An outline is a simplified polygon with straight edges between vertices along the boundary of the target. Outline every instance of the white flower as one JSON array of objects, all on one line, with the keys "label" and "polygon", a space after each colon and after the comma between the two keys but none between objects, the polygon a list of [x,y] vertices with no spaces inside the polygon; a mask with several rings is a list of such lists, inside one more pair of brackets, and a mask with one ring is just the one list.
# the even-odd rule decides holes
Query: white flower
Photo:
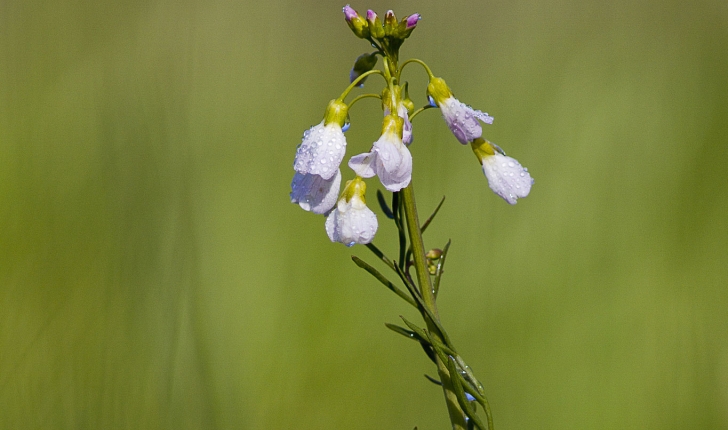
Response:
[{"label": "white flower", "polygon": [[355,244],[366,244],[372,241],[379,225],[376,216],[365,204],[365,195],[366,186],[362,178],[358,177],[348,182],[336,206],[327,217],[325,225],[327,234],[332,242],[340,242],[349,247]]},{"label": "white flower", "polygon": [[482,136],[482,128],[479,121],[492,125],[494,118],[461,102],[455,98],[452,92],[443,79],[432,77],[428,86],[427,92],[430,103],[433,106],[439,107],[446,123],[460,143],[467,144]]},{"label": "white flower", "polygon": [[348,164],[360,177],[368,178],[377,175],[386,189],[392,192],[397,192],[409,185],[412,171],[412,158],[408,148],[402,143],[402,129],[404,122],[402,118],[394,115],[389,115],[385,117],[382,136],[373,144],[371,152],[360,154],[351,158]]},{"label": "white flower", "polygon": [[444,119],[450,129],[461,144],[467,144],[476,139],[482,136],[482,128],[479,121],[489,124],[493,123],[493,117],[487,114],[473,108],[463,103],[452,96],[439,104]]},{"label": "white flower", "polygon": [[324,120],[319,124],[312,127],[304,133],[302,141],[297,149],[294,164],[295,171],[302,174],[318,175],[324,179],[328,180],[335,176],[341,162],[345,154],[346,146],[346,140],[340,124],[334,122],[324,125]]},{"label": "white flower", "polygon": [[341,172],[337,168],[337,173],[331,179],[327,180],[318,175],[296,173],[291,184],[292,190],[290,194],[292,203],[297,203],[302,209],[318,214],[324,214],[333,208],[336,202],[339,192],[341,180]]},{"label": "white flower", "polygon": [[517,199],[527,197],[535,180],[530,175],[527,168],[525,168],[515,159],[506,155],[498,146],[480,138],[471,143],[472,147],[476,155],[481,161],[483,171],[489,183],[490,189],[512,205],[517,204]]},{"label": "white flower", "polygon": [[331,100],[327,107],[324,119],[321,123],[304,132],[302,141],[297,148],[294,164],[294,169],[297,173],[317,175],[328,181],[335,176],[346,151],[346,140],[342,128],[346,121],[348,110],[348,106],[340,100]]}]

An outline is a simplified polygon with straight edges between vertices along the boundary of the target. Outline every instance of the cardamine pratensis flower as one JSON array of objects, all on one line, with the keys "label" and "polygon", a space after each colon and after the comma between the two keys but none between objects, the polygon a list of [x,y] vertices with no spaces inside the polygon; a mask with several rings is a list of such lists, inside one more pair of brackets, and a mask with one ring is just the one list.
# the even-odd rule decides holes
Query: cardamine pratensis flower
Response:
[{"label": "cardamine pratensis flower", "polygon": [[396,115],[390,114],[384,117],[382,136],[374,143],[371,152],[360,154],[352,157],[348,164],[358,175],[364,178],[369,178],[377,175],[387,190],[394,192],[399,191],[410,184],[412,169],[412,158],[408,149],[403,143],[402,139],[404,120]]},{"label": "cardamine pratensis flower", "polygon": [[366,206],[365,199],[366,184],[358,175],[354,180],[348,181],[336,206],[327,217],[325,225],[327,234],[332,242],[340,242],[349,247],[355,244],[369,244],[373,239],[378,227],[377,216]]},{"label": "cardamine pratensis flower", "polygon": [[494,118],[461,102],[455,98],[452,92],[443,79],[432,77],[427,89],[428,98],[432,106],[440,108],[445,121],[452,132],[461,144],[465,145],[482,136],[482,129],[479,120],[487,124],[492,124]]},{"label": "cardamine pratensis flower", "polygon": [[517,203],[517,199],[527,197],[535,180],[530,175],[527,168],[524,168],[518,161],[511,157],[505,155],[502,149],[496,145],[481,138],[477,138],[471,144],[472,150],[481,162],[484,173],[489,183],[490,189],[510,204],[513,205]]},{"label": "cardamine pratensis flower", "polygon": [[342,175],[339,168],[336,173],[330,180],[323,179],[320,175],[295,173],[291,186],[292,190],[290,194],[292,203],[297,203],[303,209],[318,214],[324,214],[331,210],[336,203],[340,188]]},{"label": "cardamine pratensis flower", "polygon": [[346,151],[346,141],[342,127],[346,121],[348,106],[343,102],[336,100],[332,100],[327,107],[324,120],[319,124],[304,132],[302,141],[297,148],[294,164],[295,175],[291,184],[292,191],[290,195],[292,203],[297,203],[305,210],[320,214],[326,213],[334,206],[339,190],[341,179],[339,167]]}]

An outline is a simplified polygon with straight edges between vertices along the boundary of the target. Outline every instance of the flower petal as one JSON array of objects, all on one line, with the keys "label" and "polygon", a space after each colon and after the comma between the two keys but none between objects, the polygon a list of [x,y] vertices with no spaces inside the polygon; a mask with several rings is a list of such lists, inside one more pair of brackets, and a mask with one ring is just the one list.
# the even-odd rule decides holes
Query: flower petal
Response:
[{"label": "flower petal", "polygon": [[344,198],[340,199],[336,207],[327,217],[325,225],[328,236],[332,242],[340,242],[349,247],[355,244],[366,244],[371,242],[378,228],[378,224],[376,216],[364,203],[359,197],[355,196],[348,203]]},{"label": "flower petal", "polygon": [[482,128],[478,119],[474,114],[474,110],[468,106],[453,97],[448,98],[440,106],[442,114],[448,126],[460,143],[467,144],[477,138],[481,137],[482,133]]},{"label": "flower petal", "polygon": [[291,184],[292,190],[290,194],[292,203],[297,203],[302,209],[318,214],[324,214],[331,210],[336,203],[339,192],[341,181],[341,172],[337,168],[337,173],[332,179],[327,180],[318,175],[296,173]]},{"label": "flower petal", "polygon": [[346,140],[340,125],[334,122],[324,126],[323,120],[320,124],[312,127],[304,133],[301,144],[298,146],[294,163],[294,168],[296,172],[303,174],[319,175],[324,179],[328,180],[335,176],[338,170],[340,164],[345,154],[346,146]]},{"label": "flower petal", "polygon": [[512,205],[517,204],[517,199],[525,197],[529,194],[531,187],[534,182],[527,169],[521,166],[519,162],[511,157],[496,153],[495,155],[489,156],[482,159],[482,165],[484,173],[489,183],[490,188],[498,195]]},{"label": "flower petal", "polygon": [[376,154],[372,152],[355,155],[349,159],[348,165],[357,175],[366,178],[370,178],[376,175],[376,172],[374,168],[374,163],[376,158]]},{"label": "flower petal", "polygon": [[373,146],[372,153],[376,154],[375,166],[376,172],[385,188],[392,192],[398,191],[410,184],[412,169],[412,157],[407,147],[398,141],[388,140],[384,134]]}]

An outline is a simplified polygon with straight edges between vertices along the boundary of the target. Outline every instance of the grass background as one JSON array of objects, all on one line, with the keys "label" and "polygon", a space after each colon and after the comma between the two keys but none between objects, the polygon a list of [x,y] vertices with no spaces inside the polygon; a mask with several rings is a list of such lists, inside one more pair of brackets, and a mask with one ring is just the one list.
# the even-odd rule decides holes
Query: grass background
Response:
[{"label": "grass background", "polygon": [[[329,243],[321,219],[288,203],[292,159],[303,130],[320,120],[327,102],[345,88],[351,63],[368,46],[348,31],[338,2],[250,1],[9,1],[0,3],[0,428],[297,429],[448,428],[442,393],[421,376],[434,370],[417,346],[388,332],[383,325],[409,309],[349,261],[352,253],[373,261],[364,248]],[[536,180],[531,195],[512,208],[492,194],[471,151],[455,142],[436,111],[425,112],[415,120],[414,178],[421,210],[428,213],[445,194],[448,201],[425,238],[429,248],[454,240],[439,300],[444,323],[461,352],[485,384],[498,429],[728,429],[728,139],[728,2],[716,0],[674,1],[395,1],[352,4],[353,8],[424,15],[401,55],[420,58],[446,79],[461,100],[496,116],[484,134],[529,168]],[[364,152],[377,137],[381,115],[374,100],[363,100],[352,109],[349,153]],[[424,104],[425,74],[412,65],[407,74],[416,104]],[[394,253],[394,227],[382,222],[375,242]],[[380,83],[372,77],[366,87],[376,92]]]}]

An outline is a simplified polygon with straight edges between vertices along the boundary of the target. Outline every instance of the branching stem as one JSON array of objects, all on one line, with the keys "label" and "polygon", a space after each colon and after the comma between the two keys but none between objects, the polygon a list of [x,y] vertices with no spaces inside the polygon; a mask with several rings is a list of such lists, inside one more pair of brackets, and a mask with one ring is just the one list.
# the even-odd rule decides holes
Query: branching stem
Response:
[{"label": "branching stem", "polygon": [[[404,213],[407,224],[407,229],[411,244],[419,289],[424,304],[435,318],[439,319],[431,278],[427,269],[424,244],[421,233],[421,229],[418,218],[412,181],[400,194],[404,203]],[[452,380],[446,363],[438,356],[437,361],[438,372],[444,393],[453,430],[467,430],[467,425],[465,418],[465,414],[459,404]],[[427,329],[437,341],[442,342],[442,335],[436,325],[429,320],[423,311],[423,318],[427,323]]]}]

